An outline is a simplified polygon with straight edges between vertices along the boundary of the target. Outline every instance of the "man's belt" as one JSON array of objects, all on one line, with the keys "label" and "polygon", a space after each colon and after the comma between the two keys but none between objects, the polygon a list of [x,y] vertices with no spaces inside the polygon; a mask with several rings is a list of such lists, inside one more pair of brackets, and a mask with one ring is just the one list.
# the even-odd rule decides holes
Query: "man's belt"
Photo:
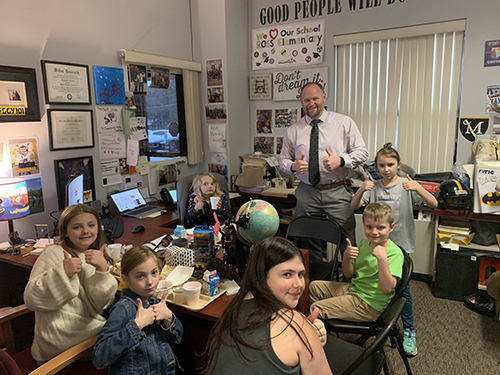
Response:
[{"label": "man's belt", "polygon": [[313,187],[319,190],[325,190],[333,188],[340,186],[344,184],[344,181],[339,181],[341,182],[337,182],[329,184],[319,184]]}]

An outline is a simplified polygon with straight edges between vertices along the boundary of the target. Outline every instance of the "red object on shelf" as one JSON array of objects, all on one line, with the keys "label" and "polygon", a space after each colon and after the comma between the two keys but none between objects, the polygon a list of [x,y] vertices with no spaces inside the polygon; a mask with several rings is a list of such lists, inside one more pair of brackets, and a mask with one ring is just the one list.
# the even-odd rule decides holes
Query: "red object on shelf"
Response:
[{"label": "red object on shelf", "polygon": [[[480,261],[479,281],[479,285],[481,285],[486,286],[487,272],[488,271],[488,276],[495,272],[500,270],[500,259],[496,258],[483,257],[479,257]],[[492,269],[491,271],[486,269],[489,267],[493,267],[493,271]]]},{"label": "red object on shelf", "polygon": [[440,184],[439,183],[427,182],[419,181],[415,181],[418,183],[427,191],[431,193],[436,193],[436,191]]}]

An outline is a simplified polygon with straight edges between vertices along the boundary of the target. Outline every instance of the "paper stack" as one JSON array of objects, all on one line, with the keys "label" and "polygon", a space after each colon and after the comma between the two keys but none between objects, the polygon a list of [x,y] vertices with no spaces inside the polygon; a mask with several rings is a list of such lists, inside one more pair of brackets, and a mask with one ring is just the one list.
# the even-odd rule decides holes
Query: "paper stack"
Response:
[{"label": "paper stack", "polygon": [[438,239],[442,242],[447,242],[454,243],[460,245],[468,245],[474,237],[474,233],[471,233],[471,226],[469,221],[450,219],[447,218],[442,220],[441,224],[438,227]]}]

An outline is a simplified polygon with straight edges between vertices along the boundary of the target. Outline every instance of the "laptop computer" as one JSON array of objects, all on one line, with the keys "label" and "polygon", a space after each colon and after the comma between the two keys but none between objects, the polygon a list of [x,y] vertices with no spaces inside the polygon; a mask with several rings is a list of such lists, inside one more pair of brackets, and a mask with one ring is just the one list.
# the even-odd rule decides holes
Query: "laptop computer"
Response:
[{"label": "laptop computer", "polygon": [[118,210],[121,215],[128,216],[141,219],[162,210],[162,207],[148,205],[140,192],[138,188],[131,189],[116,193],[111,195],[111,197]]}]

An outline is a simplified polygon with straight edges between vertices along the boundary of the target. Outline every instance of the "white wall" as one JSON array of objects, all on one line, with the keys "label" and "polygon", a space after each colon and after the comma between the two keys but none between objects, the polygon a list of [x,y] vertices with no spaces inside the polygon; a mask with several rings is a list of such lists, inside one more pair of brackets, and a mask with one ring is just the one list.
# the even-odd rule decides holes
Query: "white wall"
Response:
[{"label": "white wall", "polygon": [[[484,50],[486,41],[500,39],[500,24],[495,9],[499,4],[497,0],[485,0],[477,1],[455,0],[364,0],[363,4],[371,3],[372,7],[349,11],[349,0],[322,1],[316,0],[297,1],[289,0],[249,0],[249,30],[268,27],[261,24],[259,16],[262,8],[273,8],[287,4],[290,11],[290,17],[286,24],[317,19],[325,19],[325,49],[324,62],[319,66],[329,66],[329,97],[326,103],[329,109],[333,109],[334,65],[333,40],[334,35],[383,29],[465,18],[467,22],[464,49],[463,73],[460,117],[486,117],[485,109],[486,89],[488,85],[500,84],[500,67],[484,67]],[[295,4],[299,4],[303,7],[304,3],[309,4],[340,4],[340,11],[329,15],[324,12],[322,16],[303,18],[301,14],[296,20],[294,15]],[[298,102],[260,101],[251,101],[250,108],[250,121],[255,128],[255,109],[274,108],[301,107]],[[458,133],[458,160],[465,162],[472,162],[471,143]],[[274,70],[265,70],[253,71],[249,68],[249,74],[270,73]],[[285,131],[280,129],[272,135],[281,137]],[[256,130],[252,129],[252,137]],[[357,5],[362,1],[356,0]]]},{"label": "white wall", "polygon": [[[77,1],[55,0],[29,0],[13,2],[2,2],[2,19],[0,29],[0,65],[36,68],[38,89],[42,118],[42,122],[20,123],[0,123],[0,141],[5,141],[10,138],[31,137],[38,137],[41,175],[45,207],[45,212],[14,221],[14,225],[22,237],[34,234],[34,223],[53,223],[48,213],[58,210],[53,159],[57,159],[93,155],[97,199],[105,201],[105,190],[98,184],[101,179],[98,148],[64,151],[49,151],[48,127],[44,99],[40,59],[89,65],[91,77],[93,65],[121,67],[121,61],[118,56],[118,49],[128,49],[182,59],[192,60],[192,50],[190,22],[190,2],[185,0],[144,0],[139,2],[130,0],[93,0]],[[66,109],[95,107],[95,96],[93,92],[93,79],[91,79],[93,106],[51,106],[51,108],[62,108]],[[0,222],[0,242],[6,241],[8,229],[6,222]],[[197,166],[192,173],[198,172]]]},{"label": "white wall", "polygon": [[[193,40],[194,60],[201,62],[203,67],[200,83],[200,113],[205,114],[205,106],[208,102],[207,94],[206,61],[213,59],[223,59],[223,74],[224,102],[227,107],[227,123],[226,127],[227,155],[229,171],[228,175],[239,175],[240,164],[239,155],[246,155],[250,153],[250,126],[248,122],[249,112],[248,87],[248,7],[247,0],[192,0]],[[204,155],[204,164],[199,168],[207,170],[215,153],[210,152],[208,136],[208,125],[204,115],[202,115],[202,128]]]}]

